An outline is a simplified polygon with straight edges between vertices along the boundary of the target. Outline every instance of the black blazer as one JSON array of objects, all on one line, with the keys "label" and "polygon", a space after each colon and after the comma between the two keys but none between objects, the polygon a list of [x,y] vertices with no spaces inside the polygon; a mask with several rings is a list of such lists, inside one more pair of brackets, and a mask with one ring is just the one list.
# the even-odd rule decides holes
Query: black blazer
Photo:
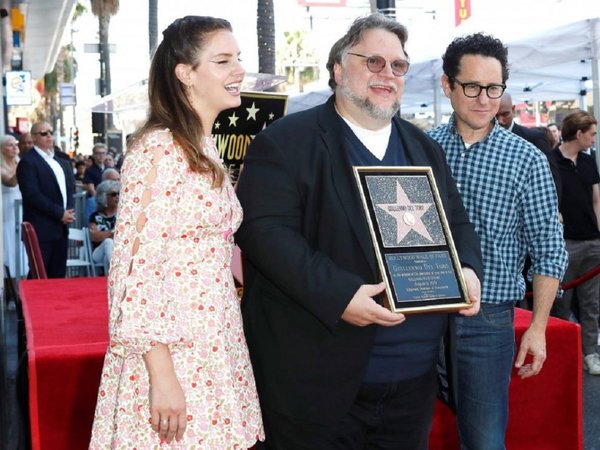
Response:
[{"label": "black blazer", "polygon": [[[63,200],[55,174],[43,158],[38,154],[36,150],[32,149],[23,156],[17,167],[17,175],[18,183],[23,199],[23,220],[32,223],[40,242],[53,241],[64,237],[68,232],[68,227],[61,222],[64,213]],[[74,200],[73,196],[75,186],[73,174],[69,164],[64,160],[55,156],[54,160],[60,164],[65,174],[67,197],[67,209],[73,208]]]},{"label": "black blazer", "polygon": [[516,123],[513,123],[512,132],[530,142],[535,145],[538,149],[542,150],[546,155],[552,150],[551,146],[546,137],[544,133],[538,130],[528,128],[520,125]]},{"label": "black blazer", "polygon": [[[348,158],[332,96],[324,105],[280,119],[258,134],[248,149],[237,190],[244,212],[244,220],[235,237],[245,256],[243,311],[245,332],[254,368],[259,395],[263,407],[291,416],[319,423],[334,423],[348,411],[359,388],[373,342],[375,326],[357,327],[342,321],[340,316],[361,284],[379,282],[373,247]],[[408,158],[413,165],[432,167],[462,264],[473,267],[482,280],[482,267],[479,239],[467,216],[440,147],[422,132],[406,121],[396,119]]]}]

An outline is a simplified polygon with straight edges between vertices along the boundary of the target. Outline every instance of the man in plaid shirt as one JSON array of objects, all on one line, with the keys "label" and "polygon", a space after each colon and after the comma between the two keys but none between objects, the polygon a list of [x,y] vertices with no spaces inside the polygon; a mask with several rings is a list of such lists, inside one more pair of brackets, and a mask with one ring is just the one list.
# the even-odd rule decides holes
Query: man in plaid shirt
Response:
[{"label": "man in plaid shirt", "polygon": [[[548,316],[567,263],[567,257],[559,221],[556,191],[546,157],[536,147],[500,126],[495,118],[508,76],[507,51],[502,42],[489,35],[479,33],[455,39],[448,47],[443,57],[442,87],[446,96],[450,99],[454,112],[448,124],[428,132],[443,148],[470,218],[481,239],[484,267],[481,310],[478,315],[471,317],[455,316],[457,344],[457,419],[463,449],[480,450],[505,449],[504,439],[508,418],[508,389],[513,361],[522,379],[539,373],[546,358],[545,330]],[[527,253],[531,256],[534,294],[532,320],[522,339],[515,360],[514,305],[524,297],[525,287],[522,271]]]}]

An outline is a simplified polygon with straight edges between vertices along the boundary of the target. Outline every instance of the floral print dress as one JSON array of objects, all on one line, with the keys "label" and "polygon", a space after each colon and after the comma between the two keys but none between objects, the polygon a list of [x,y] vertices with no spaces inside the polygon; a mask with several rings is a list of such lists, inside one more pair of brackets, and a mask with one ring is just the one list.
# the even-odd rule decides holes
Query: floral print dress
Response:
[{"label": "floral print dress", "polygon": [[[191,172],[181,148],[175,143],[169,129],[149,132],[129,150],[123,166],[121,195],[115,234],[115,246],[108,281],[110,344],[105,358],[90,445],[90,449],[242,449],[251,447],[264,436],[254,379],[242,327],[240,308],[230,268],[233,246],[233,233],[241,223],[242,211],[232,187],[226,178],[222,188],[213,188],[210,175]],[[161,445],[159,435],[151,429],[148,374],[142,356],[157,343],[166,343],[169,347],[177,376],[185,395],[188,422],[182,441]],[[221,163],[213,141],[207,138],[203,144],[207,156]]]}]

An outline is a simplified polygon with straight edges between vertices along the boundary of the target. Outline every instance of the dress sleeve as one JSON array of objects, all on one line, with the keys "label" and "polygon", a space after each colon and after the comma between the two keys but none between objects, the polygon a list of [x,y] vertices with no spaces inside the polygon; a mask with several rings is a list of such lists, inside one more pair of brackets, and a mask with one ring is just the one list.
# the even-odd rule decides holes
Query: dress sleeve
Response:
[{"label": "dress sleeve", "polygon": [[176,236],[176,219],[185,161],[175,147],[170,132],[155,132],[143,138],[140,143],[131,149],[125,160],[123,168],[123,186],[121,194],[115,240],[115,253],[121,257],[111,277],[112,284],[110,322],[111,347],[115,351],[123,354],[148,352],[157,341],[166,344],[186,344],[185,331],[177,327],[176,290],[172,288],[173,281],[169,263],[169,248]]}]

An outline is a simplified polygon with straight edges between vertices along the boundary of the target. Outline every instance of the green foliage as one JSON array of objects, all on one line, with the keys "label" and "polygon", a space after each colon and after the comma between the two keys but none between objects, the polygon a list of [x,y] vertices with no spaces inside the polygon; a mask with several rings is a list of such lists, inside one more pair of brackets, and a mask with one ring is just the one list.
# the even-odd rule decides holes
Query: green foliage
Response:
[{"label": "green foliage", "polygon": [[56,70],[53,71],[44,75],[44,90],[47,97],[52,95],[56,95],[58,92],[58,86]]},{"label": "green foliage", "polygon": [[[73,58],[71,45],[66,45],[61,48],[59,57],[58,57],[53,71],[44,75],[44,83],[46,95],[56,95],[59,91],[58,87],[59,81],[59,72],[62,72],[63,76],[63,80],[61,82],[69,83],[74,81],[77,71],[77,61]],[[62,68],[57,66],[62,63]]]},{"label": "green foliage", "polygon": [[284,32],[285,44],[280,54],[283,64],[287,66],[292,66],[309,61],[314,61],[314,50],[307,47],[305,42],[307,33],[303,30],[296,30],[294,31],[288,31]]},{"label": "green foliage", "polygon": [[301,85],[318,79],[318,65],[316,61],[315,51],[308,41],[307,34],[305,30],[284,31],[285,44],[278,54],[278,58],[283,69],[288,78],[288,83],[292,84],[297,83]]},{"label": "green foliage", "polygon": [[87,12],[87,9],[85,5],[79,1],[78,1],[75,7],[75,9],[74,13],[72,17],[72,22],[74,22],[85,13]]}]

